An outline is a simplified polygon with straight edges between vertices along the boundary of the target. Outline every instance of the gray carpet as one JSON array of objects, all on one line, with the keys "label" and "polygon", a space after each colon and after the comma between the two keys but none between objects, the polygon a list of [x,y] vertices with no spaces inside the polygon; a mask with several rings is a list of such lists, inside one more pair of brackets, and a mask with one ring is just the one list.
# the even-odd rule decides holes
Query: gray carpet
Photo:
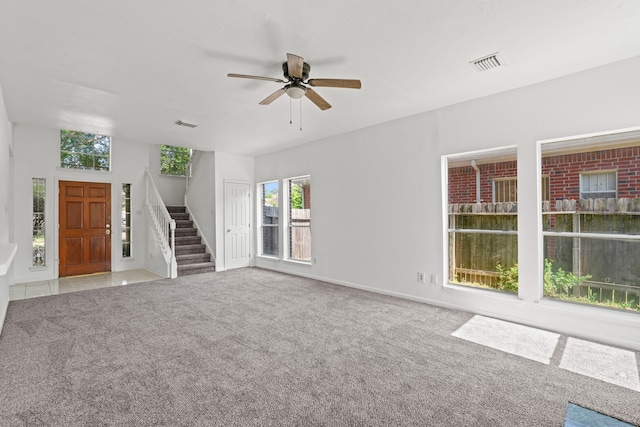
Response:
[{"label": "gray carpet", "polygon": [[568,337],[562,336],[548,365],[450,336],[473,315],[258,269],[243,269],[11,302],[0,342],[0,425],[5,426],[42,426],[160,425],[177,426],[326,425],[561,426],[569,401],[633,424],[640,424],[640,393],[559,368],[560,358]]}]

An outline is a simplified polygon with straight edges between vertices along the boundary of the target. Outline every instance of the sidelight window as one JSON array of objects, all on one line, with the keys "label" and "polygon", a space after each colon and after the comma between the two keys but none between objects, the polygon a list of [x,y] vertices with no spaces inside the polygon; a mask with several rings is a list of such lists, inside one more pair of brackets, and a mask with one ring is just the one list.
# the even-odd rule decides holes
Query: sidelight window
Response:
[{"label": "sidelight window", "polygon": [[32,192],[33,198],[32,209],[32,265],[37,267],[46,265],[45,260],[45,178],[32,178]]}]

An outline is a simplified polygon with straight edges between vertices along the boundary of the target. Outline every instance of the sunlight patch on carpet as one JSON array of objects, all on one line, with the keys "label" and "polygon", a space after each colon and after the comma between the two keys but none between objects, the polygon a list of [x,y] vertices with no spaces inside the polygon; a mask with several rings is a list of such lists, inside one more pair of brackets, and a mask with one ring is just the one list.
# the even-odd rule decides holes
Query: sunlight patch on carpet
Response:
[{"label": "sunlight patch on carpet", "polygon": [[560,368],[634,390],[640,392],[640,380],[635,353],[630,351],[569,337],[560,364]]},{"label": "sunlight patch on carpet", "polygon": [[550,332],[482,316],[476,315],[457,330],[451,335],[459,338],[519,356],[545,364],[549,364],[558,342],[560,335]]}]

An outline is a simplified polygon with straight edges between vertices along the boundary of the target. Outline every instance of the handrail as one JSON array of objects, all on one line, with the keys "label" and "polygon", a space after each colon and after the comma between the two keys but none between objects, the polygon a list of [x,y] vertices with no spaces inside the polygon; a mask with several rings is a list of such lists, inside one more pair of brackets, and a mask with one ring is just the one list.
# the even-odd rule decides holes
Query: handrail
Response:
[{"label": "handrail", "polygon": [[177,263],[175,255],[175,236],[176,222],[170,215],[159,193],[151,175],[148,169],[145,169],[146,197],[145,205],[150,216],[152,224],[167,266],[167,277],[172,278],[177,278]]}]

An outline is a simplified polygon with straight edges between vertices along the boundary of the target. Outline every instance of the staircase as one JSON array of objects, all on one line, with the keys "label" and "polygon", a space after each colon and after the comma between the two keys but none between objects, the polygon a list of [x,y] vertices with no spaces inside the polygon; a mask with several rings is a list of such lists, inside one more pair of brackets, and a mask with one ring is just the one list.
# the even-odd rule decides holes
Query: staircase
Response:
[{"label": "staircase", "polygon": [[216,271],[215,266],[211,259],[211,255],[206,252],[205,244],[202,244],[201,237],[197,235],[197,231],[184,206],[167,206],[167,210],[176,223],[175,236],[175,252],[177,264],[178,276],[182,276]]}]

